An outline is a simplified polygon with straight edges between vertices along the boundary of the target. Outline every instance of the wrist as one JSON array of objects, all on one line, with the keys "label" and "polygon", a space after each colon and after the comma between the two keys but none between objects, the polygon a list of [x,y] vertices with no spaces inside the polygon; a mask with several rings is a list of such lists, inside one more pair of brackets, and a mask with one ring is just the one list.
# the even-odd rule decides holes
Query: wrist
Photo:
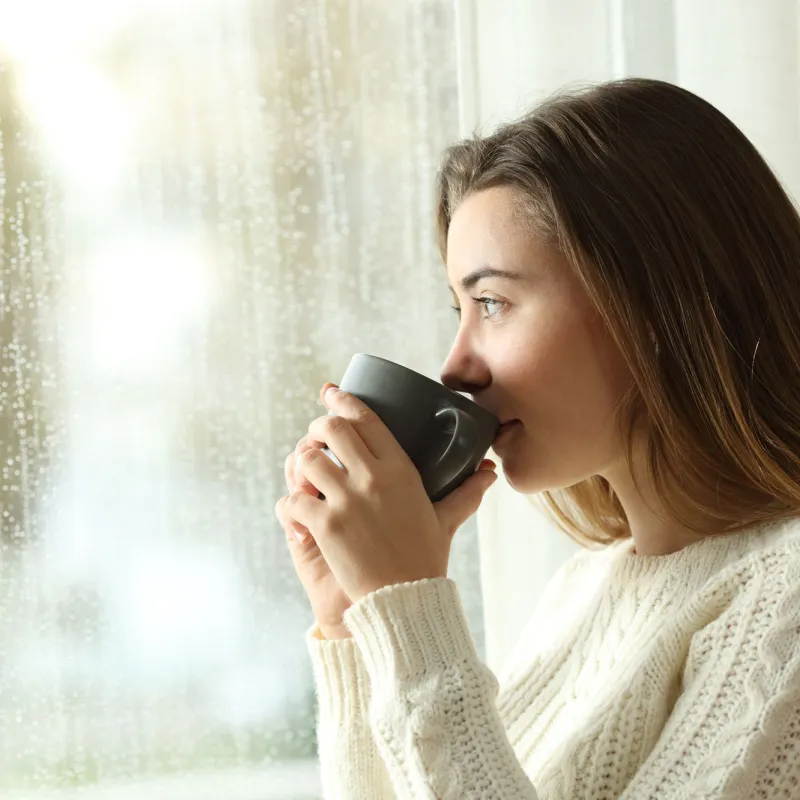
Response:
[{"label": "wrist", "polygon": [[336,626],[328,626],[318,625],[319,630],[321,637],[326,640],[335,640],[348,639],[352,638],[352,635],[344,625]]}]

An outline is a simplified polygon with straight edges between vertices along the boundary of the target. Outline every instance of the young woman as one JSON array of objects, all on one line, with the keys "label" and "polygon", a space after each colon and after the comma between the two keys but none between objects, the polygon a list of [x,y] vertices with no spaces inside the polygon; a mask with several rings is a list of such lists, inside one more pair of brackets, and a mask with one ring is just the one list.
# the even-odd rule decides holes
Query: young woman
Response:
[{"label": "young woman", "polygon": [[[543,492],[563,527],[587,545],[554,575],[498,680],[477,657],[455,584],[446,577],[450,536],[478,506],[493,477],[490,463],[437,505],[428,501],[412,465],[379,419],[350,395],[335,390],[324,398],[336,415],[317,419],[285,463],[289,493],[275,507],[318,623],[307,634],[319,695],[319,747],[326,798],[646,799],[800,798],[800,281],[800,217],[755,147],[725,116],[697,96],[667,83],[632,78],[557,97],[488,137],[465,140],[447,150],[438,179],[438,230],[461,325],[441,377],[507,421],[493,447],[513,488],[527,494]],[[319,452],[323,442],[338,455],[344,471]]]}]

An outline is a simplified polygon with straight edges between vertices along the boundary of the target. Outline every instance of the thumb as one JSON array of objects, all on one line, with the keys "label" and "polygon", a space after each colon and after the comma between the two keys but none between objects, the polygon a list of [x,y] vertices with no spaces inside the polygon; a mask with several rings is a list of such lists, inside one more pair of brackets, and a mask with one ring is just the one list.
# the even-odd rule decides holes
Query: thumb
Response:
[{"label": "thumb", "polygon": [[484,468],[478,470],[462,484],[433,506],[442,527],[452,536],[463,523],[477,511],[487,490],[493,485],[497,478],[496,474],[493,469]]}]

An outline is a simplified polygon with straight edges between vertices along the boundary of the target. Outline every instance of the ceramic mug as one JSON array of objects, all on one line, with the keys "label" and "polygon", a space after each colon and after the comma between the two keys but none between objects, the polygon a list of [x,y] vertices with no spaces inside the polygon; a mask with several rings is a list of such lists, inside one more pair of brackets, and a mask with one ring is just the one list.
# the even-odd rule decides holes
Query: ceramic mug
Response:
[{"label": "ceramic mug", "polygon": [[[401,365],[373,355],[359,353],[353,356],[338,388],[357,396],[378,415],[395,437],[420,473],[425,490],[432,501],[440,500],[464,482],[479,466],[496,436],[500,423],[496,416],[467,398],[440,383]],[[328,448],[322,449],[340,467],[340,462]]]}]

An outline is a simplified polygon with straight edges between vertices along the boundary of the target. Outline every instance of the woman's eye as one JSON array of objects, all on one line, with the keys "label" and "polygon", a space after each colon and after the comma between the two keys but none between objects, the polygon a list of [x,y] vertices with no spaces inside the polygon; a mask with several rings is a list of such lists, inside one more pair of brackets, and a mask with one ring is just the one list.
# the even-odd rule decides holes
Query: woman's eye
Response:
[{"label": "woman's eye", "polygon": [[[483,305],[486,310],[486,316],[483,318],[491,318],[498,315],[504,303],[490,298],[472,298],[475,302]],[[494,313],[489,313],[490,308],[496,309]]]},{"label": "woman's eye", "polygon": [[[482,318],[485,319],[489,319],[497,316],[505,305],[504,302],[489,298],[482,297],[480,298],[471,298],[475,304],[484,306],[486,313]],[[451,306],[452,310],[456,312],[457,315],[460,319],[461,313],[461,308],[457,306]],[[491,308],[495,313],[490,313]]]}]

